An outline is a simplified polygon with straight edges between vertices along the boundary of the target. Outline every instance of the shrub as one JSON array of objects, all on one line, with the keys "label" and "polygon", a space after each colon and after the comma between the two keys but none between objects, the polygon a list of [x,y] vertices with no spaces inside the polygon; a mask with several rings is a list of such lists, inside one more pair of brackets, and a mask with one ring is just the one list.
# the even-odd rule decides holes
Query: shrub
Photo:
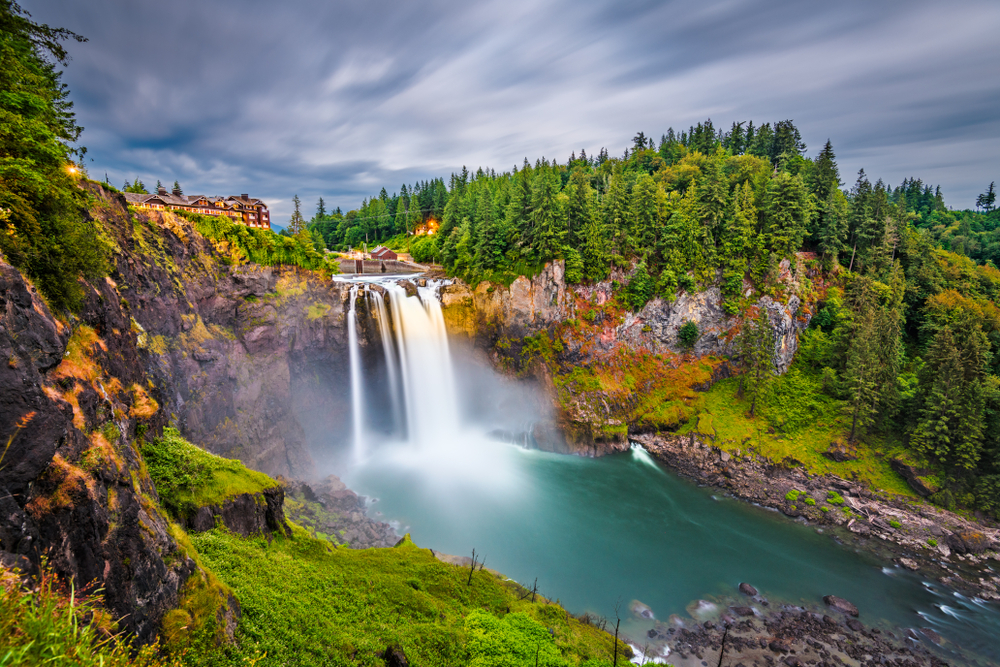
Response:
[{"label": "shrub", "polygon": [[816,504],[816,500],[811,497],[807,497],[804,501],[806,505],[813,506]]},{"label": "shrub", "polygon": [[830,511],[830,508],[826,506],[823,506],[820,508],[822,512],[826,513]]},{"label": "shrub", "polygon": [[841,495],[835,491],[829,491],[827,495],[827,502],[834,505],[843,505],[845,501]]},{"label": "shrub", "polygon": [[931,547],[937,547],[938,543],[936,539],[935,538],[931,538],[927,540],[927,544]]},{"label": "shrub", "polygon": [[688,320],[678,329],[678,339],[682,347],[689,349],[693,348],[700,335],[699,329],[696,322]]},{"label": "shrub", "polygon": [[441,254],[438,249],[436,237],[432,236],[420,236],[410,243],[410,254],[414,261],[420,263],[430,263]]},{"label": "shrub", "polygon": [[800,491],[793,489],[785,494],[785,499],[792,502],[796,501],[801,493]]},{"label": "shrub", "polygon": [[889,524],[893,529],[900,529],[902,524],[899,521],[895,520],[891,520],[890,519]]}]

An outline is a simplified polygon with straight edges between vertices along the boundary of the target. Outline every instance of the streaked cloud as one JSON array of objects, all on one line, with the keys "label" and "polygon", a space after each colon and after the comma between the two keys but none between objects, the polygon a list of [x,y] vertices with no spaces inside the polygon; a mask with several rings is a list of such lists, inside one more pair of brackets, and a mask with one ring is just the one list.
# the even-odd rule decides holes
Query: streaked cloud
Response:
[{"label": "streaked cloud", "polygon": [[91,40],[71,47],[74,60],[66,71],[96,178],[107,172],[116,185],[137,175],[149,184],[179,180],[189,192],[226,193],[252,192],[271,201],[277,222],[288,216],[293,193],[310,205],[320,196],[346,210],[385,187],[446,175],[464,165],[508,169],[526,157],[565,158],[573,150],[622,152],[636,130],[657,137],[669,127],[683,128],[709,117],[720,127],[737,120],[796,120],[813,155],[828,137],[833,141],[845,182],[860,168],[893,184],[911,175],[943,186],[948,204],[964,208],[1000,173],[1000,80],[994,69],[1000,58],[1000,3],[967,1],[802,3],[791,0],[721,0],[713,2],[571,2],[567,0],[392,3],[378,0],[366,2],[181,0],[165,3],[119,0],[60,3],[31,0],[22,3],[40,21],[70,28]]}]

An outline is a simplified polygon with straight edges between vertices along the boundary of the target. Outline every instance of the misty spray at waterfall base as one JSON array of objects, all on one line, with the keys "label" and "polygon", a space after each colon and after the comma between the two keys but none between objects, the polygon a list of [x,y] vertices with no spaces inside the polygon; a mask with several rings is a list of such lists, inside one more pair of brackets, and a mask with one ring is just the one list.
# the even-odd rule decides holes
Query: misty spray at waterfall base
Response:
[{"label": "misty spray at waterfall base", "polygon": [[[509,440],[514,436],[527,443],[532,423],[550,417],[546,397],[529,382],[508,380],[491,371],[487,360],[469,347],[448,338],[439,298],[440,281],[429,281],[423,286],[406,288],[390,277],[351,282],[349,290],[348,332],[351,412],[349,441],[331,451],[314,452],[316,458],[350,483],[353,479],[389,474],[408,475],[440,493],[468,487],[476,491],[502,494],[495,499],[517,492],[520,482],[516,466],[511,466]],[[371,318],[367,327],[378,334],[369,341],[369,349],[362,353],[358,332],[362,312]]]},{"label": "misty spray at waterfall base", "polygon": [[[386,277],[350,282],[349,367],[340,374],[342,385],[349,376],[350,402],[335,433],[313,434],[317,476],[335,472],[354,490],[370,498],[369,515],[392,524],[399,534],[409,532],[417,545],[456,555],[485,554],[488,566],[529,585],[536,577],[542,593],[563,603],[571,612],[612,616],[617,599],[642,601],[660,621],[712,607],[719,612],[740,599],[736,588],[740,581],[749,581],[774,602],[816,607],[832,592],[857,604],[869,624],[887,628],[929,627],[969,651],[1000,661],[994,638],[1000,631],[1000,614],[995,605],[969,601],[920,576],[833,541],[828,534],[683,480],[656,462],[641,448],[597,459],[547,453],[531,448],[532,423],[551,419],[549,398],[530,383],[500,377],[476,351],[447,336],[435,282],[413,289]],[[622,628],[630,637],[643,638],[654,620],[624,614]]]}]

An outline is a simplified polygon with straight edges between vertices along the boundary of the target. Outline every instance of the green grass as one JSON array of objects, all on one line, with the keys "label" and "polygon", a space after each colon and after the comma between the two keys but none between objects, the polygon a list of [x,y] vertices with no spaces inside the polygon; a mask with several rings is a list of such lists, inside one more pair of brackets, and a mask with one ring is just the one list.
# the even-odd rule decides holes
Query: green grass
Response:
[{"label": "green grass", "polygon": [[211,505],[220,505],[227,499],[241,494],[256,493],[279,486],[278,482],[262,473],[248,469],[239,461],[219,457],[200,449],[183,438],[176,429],[166,428],[162,437],[151,442],[143,444],[141,451],[164,508],[176,518],[187,516],[198,508]]},{"label": "green grass", "polygon": [[191,664],[240,664],[246,657],[264,656],[259,665],[385,665],[381,655],[389,645],[401,645],[413,667],[453,665],[533,665],[537,649],[540,665],[558,666],[584,664],[611,665],[614,637],[575,619],[559,606],[543,600],[519,600],[520,587],[488,571],[477,571],[468,586],[469,569],[441,562],[408,540],[395,548],[360,550],[337,548],[295,526],[292,539],[276,535],[269,544],[265,538],[242,538],[220,529],[190,536],[202,562],[233,590],[243,609],[237,632],[238,647],[224,647],[211,654],[191,655]]},{"label": "green grass", "polygon": [[82,591],[66,587],[45,567],[30,591],[22,588],[15,573],[0,566],[0,664],[4,667],[50,665],[57,667],[87,665],[155,667],[168,664],[158,653],[156,646],[147,646],[134,653],[126,637],[118,635],[109,613],[102,608],[99,595],[84,595]]},{"label": "green grass", "polygon": [[845,437],[850,425],[845,403],[824,394],[820,378],[802,372],[794,367],[787,374],[774,380],[769,390],[758,399],[757,415],[749,417],[750,402],[737,396],[739,378],[730,378],[716,383],[696,404],[699,413],[677,431],[682,434],[693,432],[710,440],[716,446],[727,451],[756,452],[777,463],[801,465],[814,474],[834,474],[846,479],[858,478],[876,489],[915,498],[915,494],[904,479],[891,468],[889,461],[897,452],[898,446],[875,438],[857,444],[858,460],[837,462],[823,455],[833,441]]}]

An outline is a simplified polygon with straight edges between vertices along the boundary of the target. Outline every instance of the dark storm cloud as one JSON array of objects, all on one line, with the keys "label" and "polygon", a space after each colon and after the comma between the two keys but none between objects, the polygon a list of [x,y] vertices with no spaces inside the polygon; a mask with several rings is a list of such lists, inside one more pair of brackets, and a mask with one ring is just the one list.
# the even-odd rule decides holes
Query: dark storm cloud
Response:
[{"label": "dark storm cloud", "polygon": [[813,155],[828,137],[834,142],[845,182],[860,168],[893,184],[910,175],[943,185],[949,204],[964,207],[1000,173],[1000,77],[996,76],[1000,6],[994,2],[865,2],[805,3],[798,0],[724,0],[712,2],[426,2],[422,3],[210,0],[49,2],[24,1],[37,20],[69,28],[91,39],[72,48],[73,60],[66,73],[98,179],[107,171],[116,185],[138,175],[147,183],[181,181],[187,192],[251,192],[271,200],[278,222],[289,213],[292,193],[311,203],[320,195],[347,210],[385,187],[446,174],[464,165],[508,169],[526,156],[565,159],[570,150],[607,148],[618,155],[638,129],[652,136],[711,117],[719,127],[737,120],[796,120]]}]

